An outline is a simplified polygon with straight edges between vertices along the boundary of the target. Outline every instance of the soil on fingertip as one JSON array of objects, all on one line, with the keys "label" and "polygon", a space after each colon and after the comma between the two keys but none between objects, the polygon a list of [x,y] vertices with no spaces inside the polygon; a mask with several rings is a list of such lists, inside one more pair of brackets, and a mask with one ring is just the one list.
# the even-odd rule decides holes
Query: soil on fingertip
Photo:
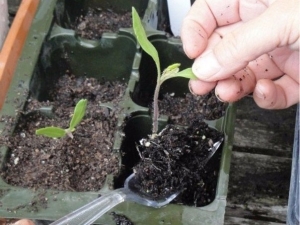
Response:
[{"label": "soil on fingertip", "polygon": [[101,38],[102,34],[106,32],[117,32],[121,28],[127,28],[132,26],[131,16],[131,12],[117,13],[112,10],[96,9],[88,9],[86,15],[81,15],[77,20],[77,25],[75,26],[75,30],[76,34],[83,38],[90,39],[97,39]]},{"label": "soil on fingertip", "polygon": [[[19,120],[12,136],[4,136],[1,141],[10,148],[10,156],[1,174],[5,181],[10,184],[16,186],[34,188],[43,188],[70,191],[97,191],[101,188],[108,174],[115,175],[119,173],[120,165],[119,155],[113,151],[114,133],[117,123],[118,107],[118,103],[123,96],[126,88],[126,84],[119,82],[100,82],[93,78],[77,78],[72,75],[65,75],[59,79],[55,89],[52,90],[51,99],[45,102],[40,102],[34,99],[28,99],[26,110],[19,115]],[[65,137],[60,139],[54,139],[36,135],[34,130],[48,126],[55,126],[67,128],[75,106],[80,99],[87,99],[88,103],[86,113],[82,122],[78,125],[73,133],[74,138]],[[110,102],[111,108],[101,106],[99,104]],[[8,129],[15,122],[8,120]]]}]

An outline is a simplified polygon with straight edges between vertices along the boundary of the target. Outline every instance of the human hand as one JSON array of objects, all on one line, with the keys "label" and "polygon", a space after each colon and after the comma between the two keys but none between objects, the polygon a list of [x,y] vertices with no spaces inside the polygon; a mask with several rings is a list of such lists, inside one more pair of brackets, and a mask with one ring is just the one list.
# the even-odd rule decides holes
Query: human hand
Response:
[{"label": "human hand", "polygon": [[22,219],[13,224],[14,225],[34,225],[34,223],[30,220],[26,219]]},{"label": "human hand", "polygon": [[286,108],[299,102],[299,46],[300,2],[296,0],[211,0],[196,0],[183,22],[181,34],[184,50],[188,57],[195,59],[192,69],[199,80],[190,80],[190,88],[193,93],[201,95],[206,93],[215,88],[216,96],[225,102],[233,102],[252,92],[255,101],[260,107],[272,109]]}]

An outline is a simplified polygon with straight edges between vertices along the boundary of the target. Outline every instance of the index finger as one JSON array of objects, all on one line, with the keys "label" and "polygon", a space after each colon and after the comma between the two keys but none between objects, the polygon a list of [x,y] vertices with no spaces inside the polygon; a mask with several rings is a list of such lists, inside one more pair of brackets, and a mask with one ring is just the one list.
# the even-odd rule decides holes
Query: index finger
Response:
[{"label": "index finger", "polygon": [[181,37],[183,44],[184,50],[189,58],[195,58],[201,54],[206,48],[208,39],[215,29],[218,27],[235,23],[241,20],[239,13],[239,0],[196,0],[193,5],[188,14],[185,18],[183,22],[181,33]]}]

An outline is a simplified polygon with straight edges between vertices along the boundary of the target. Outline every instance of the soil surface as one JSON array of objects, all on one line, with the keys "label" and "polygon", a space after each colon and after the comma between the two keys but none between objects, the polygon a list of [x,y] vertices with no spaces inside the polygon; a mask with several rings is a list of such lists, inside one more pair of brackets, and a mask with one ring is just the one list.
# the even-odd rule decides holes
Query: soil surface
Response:
[{"label": "soil surface", "polygon": [[84,17],[83,15],[78,18],[78,22],[75,28],[75,32],[81,37],[89,39],[97,39],[101,38],[102,34],[105,32],[117,32],[121,28],[127,28],[132,26],[131,16],[131,12],[125,12],[121,14],[113,12],[112,10],[93,9],[89,9],[86,15]]},{"label": "soil surface", "polygon": [[160,199],[164,196],[178,191],[182,191],[180,195],[173,202],[187,205],[200,206],[206,205],[213,201],[215,195],[219,166],[219,162],[221,151],[220,149],[205,166],[202,161],[206,159],[211,150],[212,145],[223,137],[221,133],[214,129],[208,127],[207,124],[200,120],[196,120],[187,128],[170,125],[154,138],[143,139],[137,147],[141,160],[134,168],[138,185],[136,187],[143,195],[150,196],[155,199]]},{"label": "soil surface", "polygon": [[134,225],[126,216],[112,212],[111,214],[113,218],[114,222],[115,220],[116,225]]},{"label": "soil surface", "polygon": [[203,96],[195,96],[190,93],[186,93],[185,98],[181,97],[176,97],[172,94],[167,93],[163,97],[159,102],[159,107],[160,115],[167,115],[169,118],[171,124],[174,124],[188,126],[196,119],[200,119],[203,118],[207,120],[213,120],[218,119],[224,116],[227,104],[222,102],[218,100],[213,91]]},{"label": "soil surface", "polygon": [[[113,152],[114,130],[117,124],[117,117],[118,109],[114,108],[100,107],[99,103],[104,103],[109,102],[113,105],[117,105],[124,94],[126,88],[125,84],[118,82],[100,82],[93,78],[77,78],[71,75],[65,75],[59,80],[55,89],[52,93],[53,101],[43,102],[39,102],[33,99],[28,100],[27,110],[21,114],[19,122],[12,136],[2,137],[1,142],[9,146],[11,153],[8,161],[1,174],[7,183],[17,186],[35,188],[47,188],[59,190],[78,191],[95,191],[101,188],[108,174],[116,175],[119,171],[119,156]],[[73,133],[74,138],[65,137],[60,139],[54,139],[35,135],[35,130],[47,126],[55,126],[67,128],[76,103],[83,98],[88,99],[88,104],[85,117]],[[40,111],[39,108],[48,106],[53,106],[52,112],[45,110]],[[8,120],[8,123],[13,123],[13,121]]]}]

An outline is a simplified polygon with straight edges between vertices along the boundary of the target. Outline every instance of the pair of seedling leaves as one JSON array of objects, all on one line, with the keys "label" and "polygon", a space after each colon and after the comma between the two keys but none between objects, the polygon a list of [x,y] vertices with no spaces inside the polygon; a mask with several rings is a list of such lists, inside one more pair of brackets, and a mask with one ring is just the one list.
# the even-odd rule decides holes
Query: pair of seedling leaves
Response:
[{"label": "pair of seedling leaves", "polygon": [[[148,39],[140,18],[137,12],[133,6],[132,10],[132,14],[133,28],[138,42],[141,47],[145,52],[151,56],[155,63],[157,71],[157,82],[154,94],[153,111],[153,121],[152,134],[153,138],[157,133],[158,129],[158,118],[159,114],[158,103],[158,99],[160,87],[163,82],[171,78],[182,77],[192,79],[196,79],[196,77],[193,73],[191,68],[189,68],[179,71],[180,64],[176,63],[169,66],[161,73],[160,61],[158,53],[156,49],[153,45]],[[80,123],[84,116],[87,104],[87,100],[82,98],[77,104],[74,110],[72,118],[70,122],[69,128],[64,129],[57,127],[47,127],[36,130],[36,134],[54,138],[60,138],[66,136],[73,138],[72,132],[74,132],[76,126]]]},{"label": "pair of seedling leaves", "polygon": [[75,131],[75,127],[80,123],[84,116],[86,111],[87,104],[87,100],[85,99],[81,99],[76,105],[70,122],[69,124],[69,128],[65,129],[58,127],[50,126],[52,127],[39,128],[41,129],[36,130],[36,134],[38,135],[42,135],[47,137],[56,138],[61,138],[67,135],[68,136],[71,138],[73,138],[73,134],[71,134]]}]

